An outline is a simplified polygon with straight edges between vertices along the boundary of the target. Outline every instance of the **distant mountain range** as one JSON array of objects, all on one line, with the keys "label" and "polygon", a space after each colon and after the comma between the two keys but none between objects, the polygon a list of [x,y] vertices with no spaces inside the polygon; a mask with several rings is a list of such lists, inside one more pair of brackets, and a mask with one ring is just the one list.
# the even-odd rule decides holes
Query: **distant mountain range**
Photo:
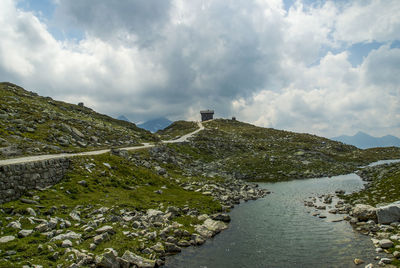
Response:
[{"label": "distant mountain range", "polygon": [[126,116],[122,115],[121,115],[117,117],[118,120],[127,121],[125,122],[130,122],[130,121]]},{"label": "distant mountain range", "polygon": [[386,147],[395,146],[400,147],[400,139],[396,137],[391,135],[387,135],[382,137],[374,137],[360,131],[356,134],[354,136],[350,136],[344,135],[332,138],[330,139],[337,141],[344,142],[342,143],[353,145],[359,148],[363,149],[377,147]]},{"label": "distant mountain range", "polygon": [[157,131],[165,128],[171,124],[173,122],[168,119],[164,117],[160,117],[160,118],[153,119],[140,124],[137,124],[138,127],[151,131],[153,133]]}]

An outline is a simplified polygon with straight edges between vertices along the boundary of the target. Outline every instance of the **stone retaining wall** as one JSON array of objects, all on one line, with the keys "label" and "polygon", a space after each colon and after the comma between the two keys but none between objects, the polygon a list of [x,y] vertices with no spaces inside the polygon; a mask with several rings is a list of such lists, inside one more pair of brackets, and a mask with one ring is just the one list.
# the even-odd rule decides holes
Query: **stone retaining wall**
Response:
[{"label": "stone retaining wall", "polygon": [[56,184],[63,178],[65,173],[69,166],[70,160],[67,158],[59,158],[57,159],[53,159],[41,161],[8,165],[0,166],[0,203],[8,202],[17,199],[27,190],[38,188],[42,188]]}]

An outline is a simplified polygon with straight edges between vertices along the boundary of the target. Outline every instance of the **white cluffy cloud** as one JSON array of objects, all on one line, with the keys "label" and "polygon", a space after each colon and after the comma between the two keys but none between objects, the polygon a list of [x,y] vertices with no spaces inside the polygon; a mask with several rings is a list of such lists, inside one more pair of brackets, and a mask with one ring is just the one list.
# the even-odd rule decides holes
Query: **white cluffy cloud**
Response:
[{"label": "white cluffy cloud", "polygon": [[[282,1],[249,0],[205,0],[131,1],[101,0],[95,2],[84,0],[56,0],[52,16],[43,18],[35,8],[35,1],[24,0],[31,3],[31,9],[21,9],[16,0],[2,0],[0,6],[0,80],[14,82],[40,94],[75,103],[81,101],[98,111],[115,116],[122,114],[137,122],[160,116],[168,116],[172,119],[198,119],[198,109],[213,108],[219,116],[236,115],[238,119],[264,126],[318,134],[330,137],[341,134],[353,134],[360,130],[376,135],[400,134],[400,91],[399,86],[400,50],[397,46],[400,33],[400,1],[317,1],[311,4],[299,0],[286,10]],[[367,52],[359,65],[354,66],[349,59],[352,54],[352,45],[376,42],[378,48]]]}]

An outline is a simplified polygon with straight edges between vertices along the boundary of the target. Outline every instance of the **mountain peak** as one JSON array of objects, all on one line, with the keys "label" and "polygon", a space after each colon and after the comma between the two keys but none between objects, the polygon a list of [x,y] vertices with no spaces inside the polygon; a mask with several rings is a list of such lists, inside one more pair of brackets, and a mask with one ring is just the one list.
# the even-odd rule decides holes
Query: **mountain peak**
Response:
[{"label": "mountain peak", "polygon": [[130,121],[126,116],[122,115],[121,115],[117,117],[118,120],[127,121],[125,122],[130,122]]},{"label": "mountain peak", "polygon": [[166,128],[173,122],[168,119],[164,117],[159,117],[147,121],[143,123],[136,125],[139,127],[150,131],[153,133],[158,132],[156,131]]},{"label": "mountain peak", "polygon": [[391,135],[387,135],[382,137],[375,137],[361,131],[359,131],[354,135],[352,136],[344,135],[332,138],[332,140],[334,140],[342,142],[348,144],[353,145],[362,149],[372,148],[377,147],[388,147],[395,146],[400,147],[400,139],[396,137]]}]

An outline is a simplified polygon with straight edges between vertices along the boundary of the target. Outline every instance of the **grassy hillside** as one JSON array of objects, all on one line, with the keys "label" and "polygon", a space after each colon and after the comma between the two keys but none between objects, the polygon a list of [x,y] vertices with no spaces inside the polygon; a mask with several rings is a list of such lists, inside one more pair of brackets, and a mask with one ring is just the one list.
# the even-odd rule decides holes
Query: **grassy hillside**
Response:
[{"label": "grassy hillside", "polygon": [[32,155],[48,153],[73,152],[103,148],[127,146],[135,145],[145,141],[158,141],[156,137],[148,131],[138,128],[132,123],[119,120],[97,113],[89,108],[54,100],[49,97],[42,97],[33,92],[29,92],[18,86],[8,83],[0,83],[0,158],[7,158],[25,155]]},{"label": "grassy hillside", "polygon": [[392,147],[363,150],[318,136],[258,127],[238,121],[220,119],[205,123],[206,130],[201,132],[189,143],[168,145],[173,151],[183,156],[187,154],[191,156],[190,162],[183,164],[182,169],[186,164],[194,165],[198,168],[191,169],[190,173],[206,174],[210,175],[221,172],[238,178],[255,181],[272,181],[337,175],[355,171],[359,166],[382,159],[389,159],[400,158],[400,148]]},{"label": "grassy hillside", "polygon": [[374,206],[379,206],[392,203],[400,200],[400,163],[391,163],[393,164],[388,164],[365,168],[360,170],[358,173],[363,179],[369,183],[366,188],[361,191],[350,194],[343,197],[346,201],[352,204],[366,204]]},{"label": "grassy hillside", "polygon": [[[53,241],[56,235],[71,232],[82,235],[79,239],[72,239],[74,250],[78,250],[80,255],[90,252],[85,258],[90,259],[93,254],[100,255],[107,248],[112,248],[122,254],[126,249],[152,259],[156,255],[141,253],[143,249],[152,247],[158,242],[162,241],[158,235],[156,239],[149,239],[147,235],[154,232],[159,233],[171,224],[175,227],[168,232],[168,236],[175,236],[178,231],[186,234],[180,238],[189,240],[194,230],[194,224],[200,223],[196,216],[205,213],[210,214],[221,210],[221,205],[210,196],[197,192],[185,190],[181,184],[186,180],[177,178],[173,180],[169,177],[159,175],[155,169],[135,164],[136,159],[146,159],[147,152],[143,152],[143,157],[137,158],[128,156],[125,158],[118,156],[107,154],[90,157],[73,157],[72,166],[62,182],[46,190],[31,190],[20,200],[1,205],[0,214],[1,237],[8,235],[12,235],[19,238],[5,244],[0,243],[0,267],[20,267],[25,264],[40,264],[46,267],[53,267],[57,264],[69,265],[75,261],[61,244],[64,239]],[[100,243],[94,248],[90,249],[97,235],[96,230],[104,226],[113,226],[113,231],[109,237]],[[154,209],[162,211],[173,211],[173,214],[163,213],[156,222],[152,222],[146,213],[147,209]],[[33,234],[23,237],[17,234],[21,230],[33,230]],[[46,223],[45,230],[39,231],[37,226],[42,222]],[[13,222],[20,223],[20,228],[14,228],[9,225]],[[30,204],[23,200],[31,200]],[[51,226],[52,221],[56,222]],[[73,217],[73,213],[78,216]],[[149,162],[153,165],[158,164]]]}]

